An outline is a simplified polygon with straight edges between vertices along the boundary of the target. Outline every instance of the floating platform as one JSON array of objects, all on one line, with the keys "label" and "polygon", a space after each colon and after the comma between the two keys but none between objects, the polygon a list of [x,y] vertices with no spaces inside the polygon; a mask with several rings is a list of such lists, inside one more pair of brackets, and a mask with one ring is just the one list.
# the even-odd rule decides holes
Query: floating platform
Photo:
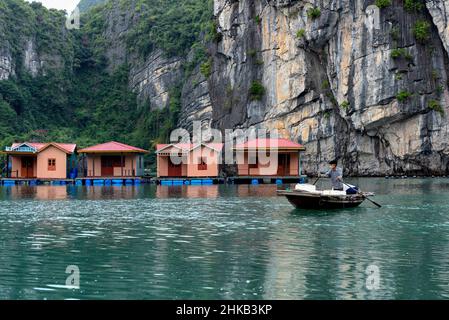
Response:
[{"label": "floating platform", "polygon": [[275,184],[279,185],[283,184],[300,183],[307,183],[307,176],[234,176],[236,177],[220,178],[176,178],[174,177],[170,178],[166,177],[162,178],[153,178],[152,181],[159,185],[169,186],[196,185],[230,184],[250,184],[254,185],[265,184]]},{"label": "floating platform", "polygon": [[284,177],[278,176],[236,176],[225,178],[208,177],[200,178],[167,178],[115,177],[91,177],[71,179],[28,179],[6,178],[0,179],[0,185],[8,186],[19,185],[28,185],[32,186],[39,185],[64,185],[87,186],[123,186],[140,185],[144,183],[153,183],[166,186],[175,186],[190,185],[195,186],[204,185],[227,184],[250,184],[254,185],[265,184],[276,184],[307,183],[307,176],[288,176]]},{"label": "floating platform", "polygon": [[129,186],[136,185],[140,185],[144,182],[149,182],[148,180],[138,177],[94,177],[88,177],[86,178],[79,178],[75,179],[75,184],[79,186],[85,185],[86,186],[122,186],[124,185]]},{"label": "floating platform", "polygon": [[112,178],[105,178],[100,177],[96,178],[87,178],[65,179],[35,179],[7,178],[0,178],[0,185],[6,186],[23,185],[35,186],[38,185],[45,185],[62,186],[67,185],[84,186],[101,186],[124,185],[139,185],[150,182],[149,179],[145,179],[138,177]]},{"label": "floating platform", "polygon": [[307,176],[237,176],[233,177],[228,177],[226,182],[230,184],[249,184],[253,185],[266,184],[273,184],[280,185],[284,184],[301,183],[307,183],[308,179]]},{"label": "floating platform", "polygon": [[205,185],[224,184],[226,179],[222,178],[157,178],[152,180],[153,181],[157,184],[159,185],[168,186],[175,186],[190,185],[194,186]]},{"label": "floating platform", "polygon": [[74,184],[76,180],[70,179],[39,179],[33,178],[33,179],[11,178],[1,178],[0,181],[0,185],[6,186],[23,185],[33,186],[40,185],[61,185]]}]

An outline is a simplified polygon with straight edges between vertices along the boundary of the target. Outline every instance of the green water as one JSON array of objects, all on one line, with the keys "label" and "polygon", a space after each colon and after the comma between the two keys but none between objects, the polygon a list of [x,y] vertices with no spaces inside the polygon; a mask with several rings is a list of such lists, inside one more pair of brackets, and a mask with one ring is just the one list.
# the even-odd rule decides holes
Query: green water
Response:
[{"label": "green water", "polygon": [[[27,186],[0,187],[0,299],[338,299],[414,299],[449,298],[449,179],[410,179],[406,180],[352,179],[365,190],[377,192],[375,200],[384,205],[380,210],[366,202],[360,208],[325,212],[295,210],[284,198],[275,196],[276,186],[220,186],[158,187],[154,186],[124,187]],[[66,268],[75,264],[81,273],[79,290],[66,287]],[[375,265],[379,268],[378,288],[370,291],[366,285],[368,265]]]}]

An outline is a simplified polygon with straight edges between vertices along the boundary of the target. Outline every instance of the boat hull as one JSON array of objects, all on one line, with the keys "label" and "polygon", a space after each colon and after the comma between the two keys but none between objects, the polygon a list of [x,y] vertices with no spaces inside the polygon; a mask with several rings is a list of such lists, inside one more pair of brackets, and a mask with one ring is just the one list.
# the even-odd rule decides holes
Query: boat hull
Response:
[{"label": "boat hull", "polygon": [[355,195],[333,196],[324,195],[316,194],[311,194],[303,192],[291,191],[278,191],[278,195],[285,196],[290,203],[297,208],[310,209],[336,209],[353,208],[358,206],[363,203],[366,198],[360,194]]}]

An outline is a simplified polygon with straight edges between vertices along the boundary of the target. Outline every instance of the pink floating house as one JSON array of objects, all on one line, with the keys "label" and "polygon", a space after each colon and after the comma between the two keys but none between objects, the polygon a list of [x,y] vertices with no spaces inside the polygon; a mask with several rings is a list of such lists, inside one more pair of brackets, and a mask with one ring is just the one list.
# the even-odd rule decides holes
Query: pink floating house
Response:
[{"label": "pink floating house", "polygon": [[215,177],[219,176],[221,160],[221,155],[223,144],[221,143],[189,144],[177,143],[179,144],[158,144],[156,149],[157,159],[157,176],[161,178],[168,177]]},{"label": "pink floating house", "polygon": [[68,179],[71,170],[76,168],[76,144],[54,143],[35,143],[25,142],[23,143],[14,143],[11,147],[7,147],[3,153],[7,155],[8,173],[8,178],[29,179]]},{"label": "pink floating house", "polygon": [[[258,176],[268,176],[289,177],[300,176],[302,171],[300,153],[306,149],[303,146],[287,139],[279,138],[271,138],[267,139],[255,139],[239,144],[234,148],[236,155],[238,171],[239,176],[253,177]],[[274,162],[267,163],[267,159],[271,157],[272,159],[277,158]],[[259,151],[260,153],[268,155],[261,160]]]},{"label": "pink floating house", "polygon": [[79,150],[79,153],[85,155],[85,162],[84,166],[85,170],[84,175],[86,177],[140,177],[144,175],[144,161],[143,157],[148,151],[143,149],[117,142],[112,141]]}]

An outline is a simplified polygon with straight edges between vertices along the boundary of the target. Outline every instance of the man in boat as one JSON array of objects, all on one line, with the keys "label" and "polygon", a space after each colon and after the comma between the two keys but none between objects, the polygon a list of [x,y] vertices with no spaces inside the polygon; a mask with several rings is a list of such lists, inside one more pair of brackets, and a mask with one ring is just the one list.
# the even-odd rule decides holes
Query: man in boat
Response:
[{"label": "man in boat", "polygon": [[336,166],[338,165],[338,161],[337,160],[333,160],[329,162],[330,168],[330,170],[323,174],[325,176],[331,179],[331,182],[333,190],[343,191],[344,190],[343,185],[343,171],[340,167]]}]

